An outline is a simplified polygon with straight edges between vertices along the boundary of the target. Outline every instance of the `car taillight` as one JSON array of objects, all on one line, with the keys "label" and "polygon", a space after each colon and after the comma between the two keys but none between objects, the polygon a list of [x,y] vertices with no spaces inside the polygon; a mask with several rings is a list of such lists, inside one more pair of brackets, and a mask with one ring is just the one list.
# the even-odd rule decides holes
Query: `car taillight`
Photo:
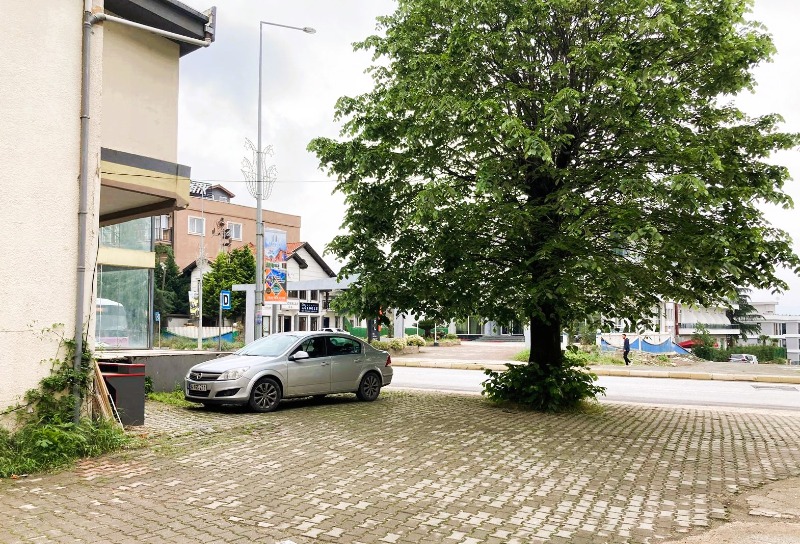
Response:
[{"label": "car taillight", "polygon": [[387,355],[387,357],[385,365],[387,367],[391,365],[391,356],[389,355]]}]

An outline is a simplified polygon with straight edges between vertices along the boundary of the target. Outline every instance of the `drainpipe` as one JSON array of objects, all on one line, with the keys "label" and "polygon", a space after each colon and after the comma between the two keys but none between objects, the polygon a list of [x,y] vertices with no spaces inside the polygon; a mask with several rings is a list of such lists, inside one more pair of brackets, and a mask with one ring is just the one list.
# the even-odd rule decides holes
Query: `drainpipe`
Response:
[{"label": "drainpipe", "polygon": [[[102,13],[92,14],[92,0],[84,0],[84,9],[82,39],[82,57],[81,64],[82,72],[80,126],[80,189],[78,218],[79,226],[75,328],[75,352],[72,366],[77,373],[81,371],[83,345],[84,300],[85,296],[87,231],[89,171],[90,68],[90,51],[92,26],[99,21],[110,21],[144,30],[175,40],[203,47],[209,46],[214,41],[215,7],[210,13],[210,19],[206,27],[206,40],[201,40],[143,25],[114,16]],[[73,388],[74,401],[73,414],[73,422],[78,423],[80,419],[81,400],[80,388],[77,383]]]}]

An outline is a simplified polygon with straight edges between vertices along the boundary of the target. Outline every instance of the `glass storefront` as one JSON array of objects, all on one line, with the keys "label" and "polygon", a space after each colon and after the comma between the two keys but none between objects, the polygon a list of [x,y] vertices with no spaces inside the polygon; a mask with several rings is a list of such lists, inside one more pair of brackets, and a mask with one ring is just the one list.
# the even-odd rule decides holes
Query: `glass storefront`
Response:
[{"label": "glass storefront", "polygon": [[467,319],[456,322],[456,334],[475,334],[479,335],[483,334],[483,326],[484,322],[479,316],[471,316]]},{"label": "glass storefront", "polygon": [[[97,349],[124,349],[128,348],[145,349],[150,348],[150,321],[153,268],[135,268],[98,264],[97,269],[97,292],[95,312],[95,340]],[[143,218],[100,228],[100,245],[104,247],[143,251],[148,252],[152,251],[152,234],[153,222],[152,218]]]},{"label": "glass storefront", "polygon": [[103,227],[100,230],[100,246],[145,251],[149,252],[152,251],[152,218],[142,218],[114,225]]},{"label": "glass storefront", "polygon": [[125,268],[98,264],[98,271],[95,325],[96,347],[100,349],[127,348],[149,348],[150,287],[152,278],[152,269]]}]

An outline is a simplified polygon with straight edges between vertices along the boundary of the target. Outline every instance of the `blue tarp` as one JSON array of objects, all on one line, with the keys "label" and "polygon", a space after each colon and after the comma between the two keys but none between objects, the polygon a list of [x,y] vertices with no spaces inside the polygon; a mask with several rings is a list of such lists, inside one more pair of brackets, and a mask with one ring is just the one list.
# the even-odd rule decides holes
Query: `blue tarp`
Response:
[{"label": "blue tarp", "polygon": [[[236,340],[234,330],[226,333],[222,334],[222,341],[232,343]],[[177,335],[164,331],[162,334],[162,338],[182,338],[192,340],[196,340],[196,337],[192,338],[185,337]],[[215,335],[211,337],[203,337],[203,342],[210,341],[219,342],[219,335]]]},{"label": "blue tarp", "polygon": [[[660,354],[676,353],[677,354],[688,354],[689,352],[675,343],[673,339],[669,339],[659,344],[655,344],[638,338],[630,342],[631,351],[641,351],[649,353]],[[609,344],[606,340],[601,338],[601,351],[621,351],[622,348]]]}]

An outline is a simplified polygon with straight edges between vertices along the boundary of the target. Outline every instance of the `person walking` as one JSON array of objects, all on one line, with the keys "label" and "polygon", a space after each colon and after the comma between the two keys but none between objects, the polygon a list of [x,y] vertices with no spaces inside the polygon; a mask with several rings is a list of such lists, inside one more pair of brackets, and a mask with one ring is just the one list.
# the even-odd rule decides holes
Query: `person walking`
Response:
[{"label": "person walking", "polygon": [[623,342],[623,358],[625,362],[626,366],[630,365],[630,361],[628,357],[630,350],[630,342],[626,334],[622,334]]}]

